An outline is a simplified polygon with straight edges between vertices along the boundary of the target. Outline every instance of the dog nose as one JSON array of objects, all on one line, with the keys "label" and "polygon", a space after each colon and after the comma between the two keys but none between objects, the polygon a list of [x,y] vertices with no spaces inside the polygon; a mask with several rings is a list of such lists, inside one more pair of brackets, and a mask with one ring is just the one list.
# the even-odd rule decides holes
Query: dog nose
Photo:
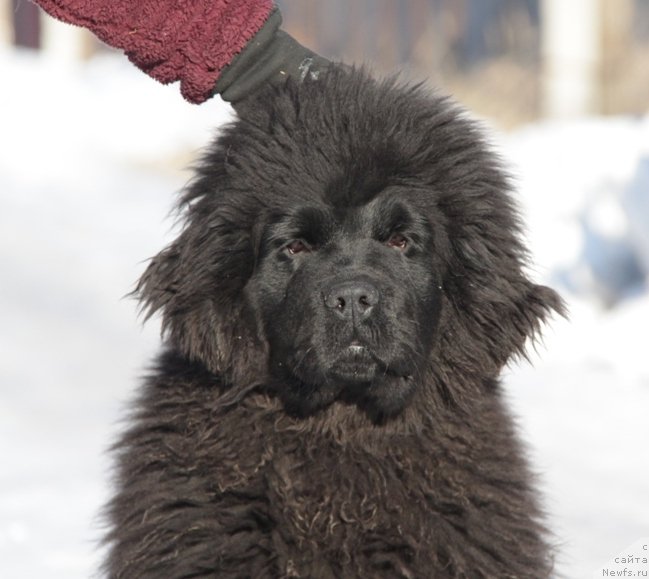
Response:
[{"label": "dog nose", "polygon": [[368,318],[379,301],[379,293],[377,288],[369,282],[357,280],[359,281],[349,281],[336,284],[328,289],[324,295],[324,301],[327,308],[343,319],[347,319],[358,321]]}]

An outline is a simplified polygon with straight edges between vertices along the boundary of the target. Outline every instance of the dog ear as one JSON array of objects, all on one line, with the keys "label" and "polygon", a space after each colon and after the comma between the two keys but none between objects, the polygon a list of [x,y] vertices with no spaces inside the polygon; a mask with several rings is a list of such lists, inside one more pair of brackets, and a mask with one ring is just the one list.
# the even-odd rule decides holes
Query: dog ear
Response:
[{"label": "dog ear", "polygon": [[200,361],[211,371],[233,384],[243,386],[263,380],[267,366],[267,346],[261,338],[255,313],[249,305],[244,290],[254,264],[254,258],[250,242],[244,228],[237,228],[211,213],[201,202],[189,208],[185,229],[177,240],[151,260],[134,293],[140,300],[147,319],[157,312],[161,314],[163,333],[172,346],[192,360]]},{"label": "dog ear", "polygon": [[454,367],[459,367],[474,375],[485,375],[495,378],[506,363],[516,356],[526,356],[526,346],[539,337],[541,328],[553,312],[565,315],[564,302],[554,290],[531,282],[523,272],[527,255],[519,240],[515,217],[511,216],[505,223],[482,223],[462,239],[454,243],[454,257],[444,287],[441,346],[445,356]]}]

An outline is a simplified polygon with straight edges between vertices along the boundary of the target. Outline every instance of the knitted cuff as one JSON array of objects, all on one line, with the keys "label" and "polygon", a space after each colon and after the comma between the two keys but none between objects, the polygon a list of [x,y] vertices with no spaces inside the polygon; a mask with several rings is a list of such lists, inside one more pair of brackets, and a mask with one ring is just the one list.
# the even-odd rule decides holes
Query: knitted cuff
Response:
[{"label": "knitted cuff", "polygon": [[274,9],[265,23],[243,49],[222,72],[215,86],[215,92],[220,94],[223,99],[233,104],[256,91],[264,83],[281,84],[289,77],[302,81],[308,76],[314,80],[330,65],[329,61],[301,45],[293,38],[279,28],[282,22],[280,10]]}]

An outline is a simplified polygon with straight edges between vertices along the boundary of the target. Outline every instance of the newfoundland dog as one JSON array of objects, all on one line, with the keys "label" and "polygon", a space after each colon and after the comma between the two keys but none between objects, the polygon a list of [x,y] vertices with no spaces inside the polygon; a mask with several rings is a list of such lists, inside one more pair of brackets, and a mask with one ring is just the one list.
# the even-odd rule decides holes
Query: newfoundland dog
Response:
[{"label": "newfoundland dog", "polygon": [[376,81],[361,71],[331,69],[323,78],[267,88],[239,107],[238,119],[221,133],[202,160],[182,199],[184,228],[178,239],[153,259],[136,288],[147,314],[161,314],[166,346],[135,407],[129,428],[117,445],[117,492],[109,507],[107,575],[122,578],[461,578],[547,577],[552,571],[551,551],[524,455],[504,403],[498,374],[511,358],[521,354],[551,311],[562,311],[561,300],[552,290],[532,283],[523,272],[526,256],[506,176],[473,122],[450,99],[392,81]]}]

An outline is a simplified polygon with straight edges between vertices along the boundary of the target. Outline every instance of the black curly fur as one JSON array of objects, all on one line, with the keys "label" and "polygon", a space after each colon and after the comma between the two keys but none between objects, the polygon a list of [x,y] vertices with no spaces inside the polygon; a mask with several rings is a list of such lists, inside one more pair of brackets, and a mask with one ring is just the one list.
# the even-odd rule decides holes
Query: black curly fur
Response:
[{"label": "black curly fur", "polygon": [[[147,313],[161,312],[168,347],[144,386],[128,430],[115,447],[118,467],[117,492],[108,509],[110,550],[105,569],[110,578],[266,578],[283,577],[322,578],[383,577],[526,578],[550,576],[552,558],[529,471],[501,396],[498,374],[512,356],[523,355],[526,341],[535,336],[549,312],[563,308],[554,291],[531,283],[523,273],[526,256],[506,177],[472,121],[448,99],[390,81],[378,82],[358,70],[331,70],[323,79],[269,89],[240,107],[239,117],[211,146],[182,200],[186,226],[178,239],[152,260],[137,289]],[[301,415],[290,412],[281,396],[269,362],[273,349],[263,328],[270,323],[255,305],[250,284],[259,268],[262,227],[274,213],[316,201],[343,213],[365,205],[385,190],[411,198],[431,228],[435,255],[429,255],[440,289],[438,319],[429,352],[418,363],[412,395],[398,412],[388,415],[364,413],[358,405],[335,400]],[[432,321],[417,320],[422,329]]]}]

